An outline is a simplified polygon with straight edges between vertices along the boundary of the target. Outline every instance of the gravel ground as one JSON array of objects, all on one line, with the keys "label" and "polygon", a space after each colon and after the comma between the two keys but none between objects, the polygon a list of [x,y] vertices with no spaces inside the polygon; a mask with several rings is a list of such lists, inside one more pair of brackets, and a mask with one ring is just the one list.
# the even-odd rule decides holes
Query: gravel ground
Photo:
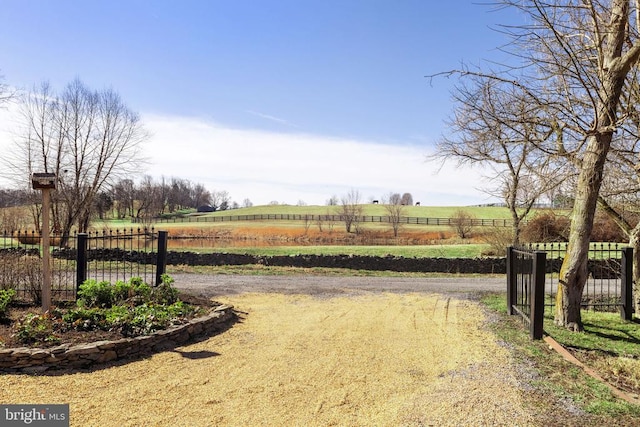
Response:
[{"label": "gravel ground", "polygon": [[479,304],[464,297],[481,290],[503,290],[505,279],[421,279],[276,276],[265,277],[172,275],[178,286],[235,306],[242,319],[228,330],[209,339],[129,363],[112,365],[91,371],[46,376],[0,375],[0,403],[70,403],[72,426],[245,426],[249,425],[368,426],[450,426],[538,425],[526,390],[517,382],[515,364],[508,353],[483,326],[486,318]]},{"label": "gravel ground", "polygon": [[203,275],[193,274],[171,273],[171,277],[175,279],[176,287],[210,297],[250,292],[261,292],[290,294],[295,293],[322,296],[337,296],[347,293],[384,292],[397,292],[401,293],[414,292],[447,293],[456,293],[463,297],[482,291],[506,292],[506,281],[505,277],[479,278],[408,278],[386,277],[359,277],[294,276],[288,275],[276,276]]}]

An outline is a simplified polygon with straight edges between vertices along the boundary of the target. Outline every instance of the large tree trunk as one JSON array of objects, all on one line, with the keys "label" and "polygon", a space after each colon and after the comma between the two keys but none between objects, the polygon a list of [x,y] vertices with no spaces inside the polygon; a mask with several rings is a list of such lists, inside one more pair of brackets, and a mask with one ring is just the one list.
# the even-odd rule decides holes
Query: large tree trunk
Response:
[{"label": "large tree trunk", "polygon": [[582,292],[588,276],[588,250],[599,193],[603,177],[604,166],[616,125],[618,108],[623,87],[631,67],[635,65],[640,54],[640,44],[634,43],[627,53],[622,52],[627,35],[629,12],[629,3],[625,0],[613,0],[611,4],[610,20],[608,26],[599,70],[601,86],[598,90],[598,99],[593,118],[593,127],[588,138],[577,184],[567,253],[561,267],[556,304],[555,320],[557,324],[575,331],[583,330],[580,312]]},{"label": "large tree trunk", "polygon": [[568,248],[561,268],[556,303],[555,323],[575,331],[583,330],[580,311],[583,289],[588,277],[588,255],[590,239],[601,184],[604,165],[612,136],[611,131],[589,137],[588,145],[577,184],[575,201],[571,217],[571,224]]}]

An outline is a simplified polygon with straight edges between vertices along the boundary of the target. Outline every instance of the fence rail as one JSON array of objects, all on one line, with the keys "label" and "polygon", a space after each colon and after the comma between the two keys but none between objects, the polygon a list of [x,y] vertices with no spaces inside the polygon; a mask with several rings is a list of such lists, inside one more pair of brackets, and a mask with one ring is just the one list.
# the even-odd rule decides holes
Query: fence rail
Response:
[{"label": "fence rail", "polygon": [[[632,309],[631,296],[632,279],[631,268],[633,249],[617,243],[599,242],[590,244],[588,266],[589,275],[583,291],[582,308],[603,311],[619,311],[624,312],[624,317],[630,319],[630,314]],[[547,256],[546,275],[546,291],[545,306],[554,308],[559,279],[560,269],[566,253],[568,242],[554,243],[526,244],[526,249],[545,252]]]},{"label": "fence rail", "polygon": [[[344,222],[345,216],[337,214],[336,215],[292,214],[255,214],[251,215],[211,216],[200,216],[194,215],[185,217],[157,218],[152,219],[156,223],[197,223],[218,222],[284,220],[285,221],[330,222]],[[462,221],[464,225],[477,226],[510,227],[514,225],[512,219],[489,219],[467,218],[463,219],[451,218],[409,217],[401,217],[399,222],[403,224],[407,224],[441,226],[453,226],[460,225]],[[357,216],[353,222],[370,223],[390,223],[395,222],[388,216]],[[141,222],[141,219],[133,219],[133,222]]]},{"label": "fence rail", "polygon": [[[69,236],[52,235],[50,240],[52,244],[51,254],[52,296],[55,301],[75,300],[79,285],[87,279],[114,282],[118,280],[126,281],[133,277],[140,277],[148,284],[158,284],[165,271],[168,233],[164,231],[157,232],[153,229],[108,230],[103,232],[79,233]],[[41,236],[35,232],[5,232],[0,235],[0,289],[11,288],[16,290],[18,299],[39,302],[41,297],[42,275],[42,257]]]},{"label": "fence rail", "polygon": [[[507,297],[509,314],[520,314],[528,325],[532,327],[531,322],[542,322],[544,308],[554,308],[558,289],[560,269],[567,250],[567,243],[548,243],[544,244],[529,244],[521,248],[509,248],[507,252]],[[588,263],[589,277],[583,290],[582,309],[601,311],[619,311],[622,319],[631,320],[633,311],[632,286],[632,266],[633,248],[623,247],[615,243],[591,243]],[[532,306],[534,302],[541,305],[542,311]],[[536,336],[542,333],[536,327]],[[543,254],[543,261],[539,260]]]},{"label": "fence rail", "polygon": [[507,289],[508,315],[519,314],[528,326],[531,339],[541,339],[543,335],[545,277],[546,252],[541,251],[534,251],[509,247],[507,254],[507,276],[508,284]]}]

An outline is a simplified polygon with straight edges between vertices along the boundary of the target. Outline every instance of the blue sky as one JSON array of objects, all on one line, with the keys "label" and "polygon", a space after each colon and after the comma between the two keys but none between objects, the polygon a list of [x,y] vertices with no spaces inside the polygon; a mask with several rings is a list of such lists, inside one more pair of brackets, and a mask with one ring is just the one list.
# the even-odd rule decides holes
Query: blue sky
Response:
[{"label": "blue sky", "polygon": [[[478,170],[459,170],[450,165],[434,175],[439,166],[423,162],[436,140],[447,131],[443,121],[451,114],[450,92],[456,80],[441,78],[431,81],[424,76],[459,67],[461,63],[478,66],[501,57],[496,48],[506,42],[503,36],[492,29],[501,24],[516,24],[517,15],[467,0],[372,0],[318,1],[291,0],[127,1],[3,0],[0,18],[0,70],[7,84],[22,90],[46,80],[59,90],[76,76],[92,88],[114,87],[133,111],[139,112],[152,135],[145,148],[152,162],[145,172],[154,176],[177,176],[204,183],[211,190],[227,190],[238,203],[249,197],[256,205],[270,202],[322,204],[332,195],[344,195],[352,188],[359,190],[364,199],[381,198],[390,192],[409,192],[424,205],[476,204],[488,200],[477,188],[481,183]],[[7,144],[9,119],[0,123],[0,144]]]}]

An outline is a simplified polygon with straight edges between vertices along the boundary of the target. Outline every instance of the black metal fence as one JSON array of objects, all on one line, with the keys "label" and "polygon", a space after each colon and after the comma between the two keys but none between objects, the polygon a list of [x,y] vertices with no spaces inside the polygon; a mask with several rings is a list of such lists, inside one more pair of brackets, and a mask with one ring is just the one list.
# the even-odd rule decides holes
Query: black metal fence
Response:
[{"label": "black metal fence", "polygon": [[[588,266],[589,276],[583,291],[582,308],[598,311],[620,311],[623,318],[630,320],[633,308],[632,299],[632,264],[633,248],[615,243],[591,243],[589,250]],[[566,242],[556,243],[528,244],[525,248],[535,251],[542,251],[546,253],[546,268],[545,307],[554,307],[558,286],[560,269],[565,256],[568,244]]]},{"label": "black metal fence", "polygon": [[535,251],[510,247],[507,252],[507,310],[509,315],[519,314],[527,325],[532,339],[541,339],[543,335],[545,276],[546,253],[541,251]]},{"label": "black metal fence", "polygon": [[[79,233],[69,236],[52,235],[50,239],[51,245],[51,275],[52,297],[54,301],[66,301],[75,300],[78,288],[87,278],[114,283],[119,280],[126,281],[133,277],[140,277],[148,284],[158,284],[166,270],[167,232],[150,229],[110,230],[88,233]],[[41,298],[42,276],[42,257],[41,236],[35,232],[5,232],[0,235],[0,289],[12,288],[16,291],[18,300],[39,302]]]},{"label": "black metal fence", "polygon": [[[567,251],[567,243],[546,243],[542,244],[529,244],[522,248],[509,248],[507,252],[507,294],[509,314],[521,314],[528,325],[532,322],[542,322],[544,309],[552,310],[555,306],[561,265]],[[632,269],[633,249],[614,243],[591,243],[588,263],[589,277],[583,290],[582,309],[613,312],[619,311],[622,319],[631,320],[633,312],[632,291],[633,284]],[[536,329],[536,337],[541,338],[542,330]],[[532,307],[533,303],[541,305],[542,309]],[[533,317],[541,312],[539,319]]]},{"label": "black metal fence", "polygon": [[[201,216],[197,215],[172,217],[166,218],[154,218],[153,221],[159,223],[195,223],[218,222],[251,221],[281,220],[290,221],[325,222],[345,222],[345,216],[337,214],[333,215],[329,214],[324,215],[302,214],[255,214],[249,215],[209,216]],[[511,219],[445,218],[412,217],[400,217],[399,222],[403,224],[429,225],[436,226],[454,226],[459,225],[463,221],[465,225],[474,226],[510,227],[514,224]],[[388,216],[357,216],[353,222],[368,223],[390,223],[394,221]]]}]

